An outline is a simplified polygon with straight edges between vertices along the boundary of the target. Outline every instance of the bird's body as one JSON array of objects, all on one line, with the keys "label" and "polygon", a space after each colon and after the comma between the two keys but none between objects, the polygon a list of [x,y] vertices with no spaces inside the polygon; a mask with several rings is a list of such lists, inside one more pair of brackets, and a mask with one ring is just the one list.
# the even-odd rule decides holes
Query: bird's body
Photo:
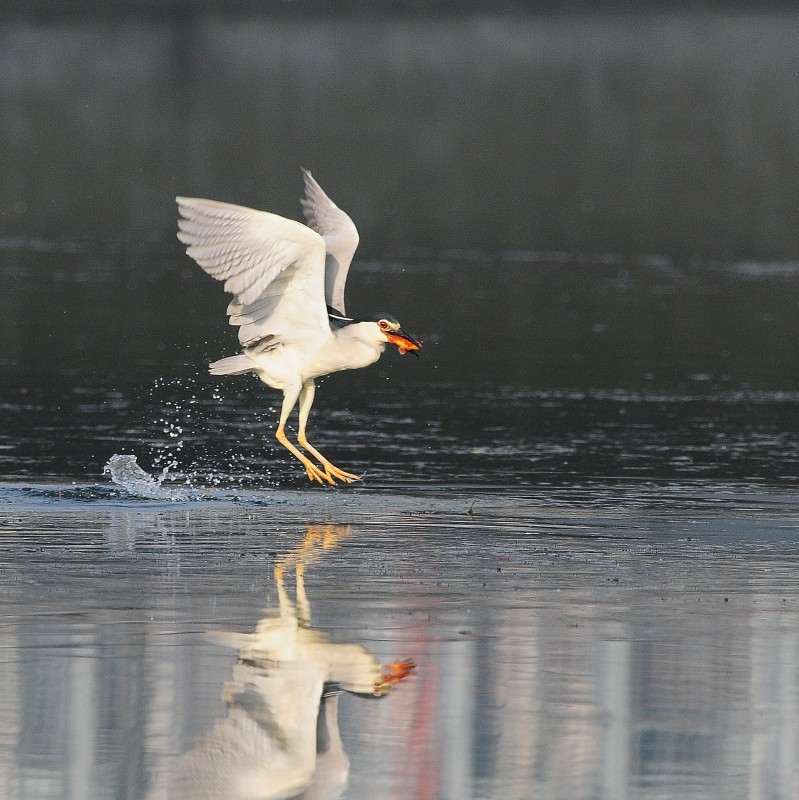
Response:
[{"label": "bird's body", "polygon": [[222,359],[211,364],[209,368],[212,375],[239,374],[250,371],[255,372],[263,382],[275,389],[283,391],[299,379],[301,383],[335,372],[366,367],[376,362],[384,352],[385,343],[375,343],[371,327],[368,323],[354,323],[341,329],[324,334],[309,347],[290,343],[276,344],[268,349],[248,348],[240,355]]},{"label": "bird's body", "polygon": [[[179,239],[188,245],[187,251],[207,273],[225,282],[225,289],[235,295],[227,310],[232,325],[238,326],[242,353],[213,362],[209,371],[216,376],[254,372],[263,382],[285,394],[276,438],[304,464],[309,478],[318,482],[353,481],[359,478],[335,467],[307,442],[305,430],[315,391],[314,379],[334,372],[365,367],[377,361],[390,341],[398,346],[401,353],[418,351],[422,344],[401,329],[396,319],[389,314],[374,314],[355,320],[344,315],[344,290],[347,273],[358,242],[358,233],[350,218],[331,201],[308,172],[304,170],[305,196],[302,201],[306,218],[314,229],[280,216],[218,201],[179,197]],[[285,437],[285,421],[299,400],[299,443],[323,466],[321,470]]]}]

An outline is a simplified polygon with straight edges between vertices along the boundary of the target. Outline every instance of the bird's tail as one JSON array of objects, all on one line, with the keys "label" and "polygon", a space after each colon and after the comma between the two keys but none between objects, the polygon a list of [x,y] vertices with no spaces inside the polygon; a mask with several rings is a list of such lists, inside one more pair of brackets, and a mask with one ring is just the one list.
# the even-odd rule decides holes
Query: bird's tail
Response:
[{"label": "bird's tail", "polygon": [[229,375],[242,374],[254,369],[254,364],[246,355],[242,354],[234,356],[220,359],[209,364],[209,372],[213,375]]}]

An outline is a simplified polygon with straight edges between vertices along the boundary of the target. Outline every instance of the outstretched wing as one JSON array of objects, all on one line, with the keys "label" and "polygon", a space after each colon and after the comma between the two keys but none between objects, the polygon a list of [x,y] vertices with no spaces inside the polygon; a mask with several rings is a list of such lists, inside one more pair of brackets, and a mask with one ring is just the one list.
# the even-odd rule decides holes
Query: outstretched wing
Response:
[{"label": "outstretched wing", "polygon": [[224,288],[235,296],[228,308],[230,324],[240,326],[239,341],[246,347],[253,347],[264,341],[271,343],[285,342],[329,332],[324,291],[325,243],[321,236],[303,224],[269,213],[207,199],[177,197],[180,214],[178,238],[187,246],[187,253],[212,277],[225,281]]},{"label": "outstretched wing", "polygon": [[325,272],[325,294],[327,304],[343,314],[346,313],[344,296],[347,276],[351,262],[359,242],[357,229],[350,217],[329,198],[308,170],[302,169],[305,192],[301,202],[304,215],[308,225],[320,234],[324,240],[327,254]]}]

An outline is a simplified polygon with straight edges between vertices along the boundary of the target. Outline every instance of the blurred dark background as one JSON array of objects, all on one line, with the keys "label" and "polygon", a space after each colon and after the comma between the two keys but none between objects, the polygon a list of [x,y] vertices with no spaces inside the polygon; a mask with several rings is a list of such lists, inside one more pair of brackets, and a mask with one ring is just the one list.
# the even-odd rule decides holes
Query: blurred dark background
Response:
[{"label": "blurred dark background", "polygon": [[164,237],[174,228],[173,196],[178,192],[211,195],[296,215],[299,163],[313,169],[358,222],[366,254],[382,255],[389,246],[467,247],[734,259],[787,259],[799,253],[799,13],[777,4],[608,3],[596,12],[589,3],[410,3],[382,4],[297,2],[252,4],[172,3],[81,4],[80,13],[58,3],[28,6],[29,14],[6,14],[0,30],[0,158],[5,167],[0,196],[4,234],[66,238],[83,236]]}]

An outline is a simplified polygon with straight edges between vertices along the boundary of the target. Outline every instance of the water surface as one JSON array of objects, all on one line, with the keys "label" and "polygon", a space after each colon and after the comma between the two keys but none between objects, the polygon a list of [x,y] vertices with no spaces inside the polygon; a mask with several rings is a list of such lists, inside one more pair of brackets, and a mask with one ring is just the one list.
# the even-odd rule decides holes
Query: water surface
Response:
[{"label": "water surface", "polygon": [[[112,254],[102,242],[35,248],[23,243],[6,247],[1,274],[5,352],[0,400],[0,501],[3,709],[0,715],[0,780],[9,799],[240,797],[245,784],[264,797],[608,798],[639,797],[791,798],[796,794],[799,709],[797,586],[797,413],[796,270],[789,264],[731,262],[699,265],[561,255],[419,252],[355,265],[353,307],[396,297],[402,322],[426,341],[421,360],[388,353],[374,369],[323,380],[312,417],[311,440],[338,464],[365,476],[353,487],[309,487],[301,467],[273,441],[279,396],[250,378],[211,379],[204,364],[236,347],[224,321],[222,293],[167,242]],[[153,481],[114,484],[102,467],[117,455],[135,456]],[[411,286],[433,287],[410,301]]]},{"label": "water surface", "polygon": [[[233,648],[263,620],[307,614],[303,629],[329,634],[328,645],[361,645],[376,663],[414,662],[412,673],[377,700],[346,692],[338,698],[338,727],[350,770],[345,797],[655,797],[793,797],[797,786],[797,585],[799,508],[793,495],[742,486],[664,483],[648,485],[593,484],[510,492],[357,489],[353,492],[270,491],[235,497],[221,490],[201,501],[172,504],[137,500],[102,485],[4,486],[0,524],[6,544],[0,579],[4,599],[1,655],[4,678],[2,771],[8,797],[178,797],[187,775],[212,754],[217,776],[247,769],[246,752],[271,753],[249,727],[230,723],[235,712],[258,719],[257,704],[241,701],[242,685],[270,709],[275,700]],[[337,750],[333,771],[321,755],[315,796],[338,796],[346,762]],[[260,665],[262,683],[306,673],[286,654]],[[278,767],[260,774],[265,798],[286,773]],[[303,570],[307,605],[294,604],[297,565]],[[213,782],[190,796],[230,797]]]}]

